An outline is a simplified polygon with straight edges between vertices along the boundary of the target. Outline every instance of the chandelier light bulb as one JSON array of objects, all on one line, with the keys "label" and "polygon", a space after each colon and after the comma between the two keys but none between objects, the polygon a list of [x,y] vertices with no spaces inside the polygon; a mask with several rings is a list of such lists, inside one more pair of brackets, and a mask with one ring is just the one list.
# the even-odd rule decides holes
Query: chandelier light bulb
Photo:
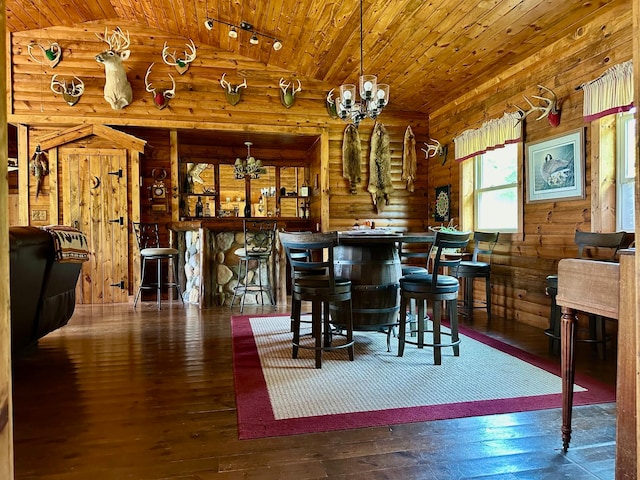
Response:
[{"label": "chandelier light bulb", "polygon": [[279,51],[282,47],[283,46],[281,42],[279,40],[275,40],[274,45],[273,43],[273,48],[275,51]]},{"label": "chandelier light bulb", "polygon": [[212,30],[214,25],[214,21],[211,19],[206,19],[204,23],[206,29],[210,31]]},{"label": "chandelier light bulb", "polygon": [[250,39],[250,43],[254,45],[257,45],[259,42],[259,40],[256,34],[254,33]]},{"label": "chandelier light bulb", "polygon": [[237,31],[235,27],[231,27],[231,28],[228,33],[228,35],[230,38],[234,38],[234,39],[238,37],[238,35]]}]

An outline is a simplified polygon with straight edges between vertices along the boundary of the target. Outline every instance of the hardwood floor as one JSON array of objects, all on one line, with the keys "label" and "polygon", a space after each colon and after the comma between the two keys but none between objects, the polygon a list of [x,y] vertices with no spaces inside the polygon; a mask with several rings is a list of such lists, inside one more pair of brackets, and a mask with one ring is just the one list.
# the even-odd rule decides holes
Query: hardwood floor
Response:
[{"label": "hardwood floor", "polygon": [[[70,324],[42,339],[39,345],[13,361],[15,478],[19,480],[87,480],[162,479],[185,480],[228,479],[445,479],[614,479],[615,454],[615,404],[574,408],[574,434],[568,454],[562,454],[560,409],[314,434],[240,441],[237,437],[229,309],[221,307],[207,310],[165,302],[160,313],[150,301],[134,311],[131,305],[101,306],[78,306]],[[550,359],[547,341],[541,330],[495,318],[489,324],[480,312],[469,326]],[[602,360],[585,344],[577,346],[577,369],[610,384],[615,384],[615,351],[610,346],[607,359]],[[247,306],[244,314],[261,310]]]}]

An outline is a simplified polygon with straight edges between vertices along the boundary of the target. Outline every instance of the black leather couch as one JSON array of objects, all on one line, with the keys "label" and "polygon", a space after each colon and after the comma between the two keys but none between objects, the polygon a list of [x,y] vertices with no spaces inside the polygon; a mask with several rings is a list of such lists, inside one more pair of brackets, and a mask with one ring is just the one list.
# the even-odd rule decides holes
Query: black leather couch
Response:
[{"label": "black leather couch", "polygon": [[11,329],[12,355],[19,354],[50,332],[67,324],[75,309],[75,289],[81,269],[81,263],[61,263],[56,261],[53,239],[49,233],[36,227],[20,226],[9,228],[10,259]]}]

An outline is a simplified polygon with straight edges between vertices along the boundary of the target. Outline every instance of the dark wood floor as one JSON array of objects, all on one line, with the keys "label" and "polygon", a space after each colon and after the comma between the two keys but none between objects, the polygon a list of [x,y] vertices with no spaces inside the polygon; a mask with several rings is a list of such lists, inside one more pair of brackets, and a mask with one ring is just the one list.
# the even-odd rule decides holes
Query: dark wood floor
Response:
[{"label": "dark wood floor", "polygon": [[[615,404],[574,408],[574,434],[569,452],[562,454],[560,433],[561,413],[559,409],[325,433],[239,441],[237,431],[228,307],[200,311],[197,307],[164,304],[160,314],[152,301],[134,311],[130,305],[79,307],[68,326],[45,337],[37,347],[14,360],[14,432],[16,480],[233,479],[440,479],[614,479],[615,454]],[[540,330],[496,318],[489,324],[480,312],[473,321],[472,327],[544,357],[548,355],[547,339]],[[578,345],[577,368],[610,384],[615,383],[615,350],[603,362],[585,345]],[[254,313],[256,308],[245,307],[245,313]]]}]

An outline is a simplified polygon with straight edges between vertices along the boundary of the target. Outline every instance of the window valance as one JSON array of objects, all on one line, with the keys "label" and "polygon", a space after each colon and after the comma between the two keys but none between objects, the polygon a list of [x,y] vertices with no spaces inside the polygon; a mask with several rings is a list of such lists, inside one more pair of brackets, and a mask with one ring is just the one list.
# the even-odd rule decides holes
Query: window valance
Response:
[{"label": "window valance", "polygon": [[584,91],[583,114],[584,121],[589,122],[608,115],[628,111],[633,107],[633,97],[634,93],[633,84],[633,68],[632,61],[630,61],[615,65],[604,72],[601,76],[596,79],[581,85],[580,88]]},{"label": "window valance", "polygon": [[522,122],[520,121],[521,116],[519,112],[507,112],[500,118],[490,120],[482,124],[481,128],[468,130],[454,138],[455,150],[455,158],[459,162],[494,149],[502,147],[510,143],[516,143],[522,140]]}]

